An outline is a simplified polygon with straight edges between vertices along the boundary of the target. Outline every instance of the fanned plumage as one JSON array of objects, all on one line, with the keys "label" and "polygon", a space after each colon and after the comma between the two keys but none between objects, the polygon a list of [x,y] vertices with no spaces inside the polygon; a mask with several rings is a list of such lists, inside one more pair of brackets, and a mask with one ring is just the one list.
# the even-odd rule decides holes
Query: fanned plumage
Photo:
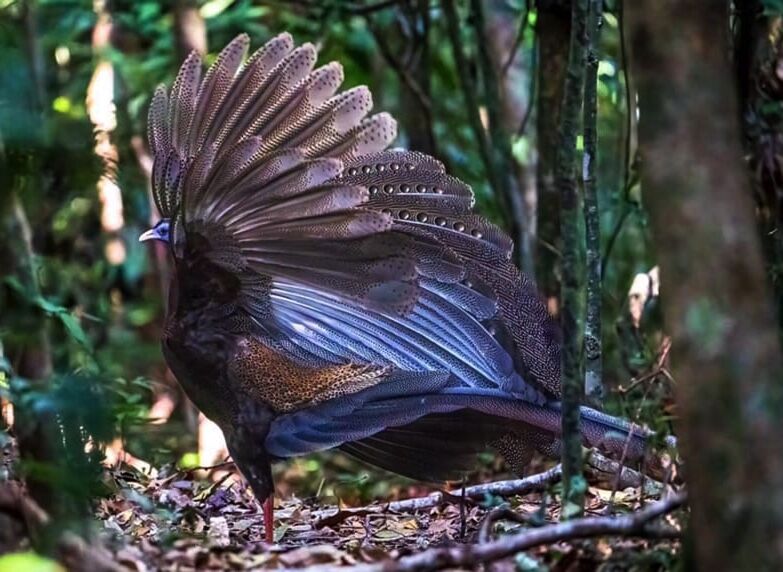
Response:
[{"label": "fanned plumage", "polygon": [[[387,113],[371,115],[372,97],[365,86],[338,92],[344,73],[336,62],[316,68],[316,49],[309,43],[296,48],[289,34],[281,34],[244,60],[250,40],[240,35],[224,49],[202,79],[200,58],[193,53],[184,63],[169,93],[159,87],[149,109],[149,140],[154,153],[153,186],[155,201],[165,221],[176,269],[164,341],[166,359],[192,399],[224,428],[231,453],[261,498],[271,493],[268,460],[338,446],[358,457],[418,478],[444,479],[468,467],[471,454],[491,445],[522,467],[531,450],[555,444],[559,433],[559,345],[555,327],[531,283],[511,264],[512,241],[498,227],[474,213],[472,189],[447,173],[437,160],[417,152],[386,149],[396,135],[396,123]],[[633,454],[641,455],[646,434],[586,408],[585,443],[605,443],[608,432],[634,433]]]}]

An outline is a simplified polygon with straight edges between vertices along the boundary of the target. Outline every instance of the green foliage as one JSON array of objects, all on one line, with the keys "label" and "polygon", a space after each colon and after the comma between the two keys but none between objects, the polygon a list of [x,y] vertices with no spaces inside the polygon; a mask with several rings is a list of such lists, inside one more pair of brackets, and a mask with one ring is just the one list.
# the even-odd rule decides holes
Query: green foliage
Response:
[{"label": "green foliage", "polygon": [[40,294],[27,290],[15,276],[10,276],[5,279],[7,285],[17,292],[25,301],[41,310],[49,316],[53,316],[59,319],[69,335],[76,341],[89,350],[91,346],[90,341],[77,318],[66,308],[57,304],[52,302]]},{"label": "green foliage", "polygon": [[761,3],[764,9],[765,15],[779,15],[783,14],[783,0],[762,0]]},{"label": "green foliage", "polygon": [[587,482],[582,475],[578,475],[571,480],[567,495],[563,499],[561,511],[561,518],[564,520],[569,520],[583,515],[584,511],[584,498],[588,488]]},{"label": "green foliage", "polygon": [[54,483],[65,494],[81,501],[89,500],[100,491],[101,466],[103,446],[115,436],[116,428],[112,390],[105,380],[95,376],[71,374],[55,377],[43,390],[18,377],[14,378],[10,385],[10,393],[20,421],[17,431],[24,440],[26,431],[35,432],[42,419],[51,418],[56,420],[57,434],[48,436],[53,440],[45,445],[56,451],[55,460],[45,465],[28,459],[22,459],[22,470],[37,480]]},{"label": "green foliage", "polygon": [[516,568],[519,572],[548,572],[549,568],[533,557],[524,553],[519,553],[514,557],[514,561]]},{"label": "green foliage", "polygon": [[32,552],[20,552],[0,556],[0,572],[64,572],[64,568],[60,564],[55,561]]}]

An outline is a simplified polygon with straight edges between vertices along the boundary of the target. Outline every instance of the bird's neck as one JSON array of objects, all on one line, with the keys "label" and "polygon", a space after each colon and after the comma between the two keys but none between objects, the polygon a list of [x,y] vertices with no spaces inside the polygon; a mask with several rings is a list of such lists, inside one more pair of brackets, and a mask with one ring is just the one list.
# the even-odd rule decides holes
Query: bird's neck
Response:
[{"label": "bird's neck", "polygon": [[236,396],[231,393],[231,387],[226,377],[227,367],[235,352],[240,335],[234,326],[236,309],[220,301],[193,297],[179,289],[180,283],[174,280],[170,289],[169,305],[164,327],[162,345],[167,362],[188,396],[205,414],[222,427],[229,421],[236,406]]},{"label": "bird's neck", "polygon": [[235,323],[238,312],[237,305],[237,278],[219,266],[202,257],[186,263],[178,262],[170,286],[167,313],[167,329],[176,330],[176,335],[181,336],[203,335],[224,338],[230,335],[236,328]]}]

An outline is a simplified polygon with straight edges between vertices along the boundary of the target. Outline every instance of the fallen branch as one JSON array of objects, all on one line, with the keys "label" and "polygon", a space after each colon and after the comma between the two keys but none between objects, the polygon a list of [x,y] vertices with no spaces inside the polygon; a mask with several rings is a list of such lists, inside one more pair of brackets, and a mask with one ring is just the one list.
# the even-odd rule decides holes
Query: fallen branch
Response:
[{"label": "fallen branch", "polygon": [[616,489],[634,488],[638,488],[642,487],[647,494],[660,494],[664,488],[661,482],[629,467],[621,465],[618,461],[608,458],[595,450],[591,450],[587,455],[585,459],[586,470],[594,476],[598,477],[611,478],[616,484]]},{"label": "fallen branch", "polygon": [[[332,525],[351,516],[358,516],[376,513],[395,512],[412,512],[436,507],[455,498],[459,500],[460,496],[442,492],[436,492],[424,497],[407,499],[374,506],[363,507],[352,509],[340,509],[317,511],[312,515],[316,518],[315,526]],[[560,481],[562,474],[561,468],[559,464],[546,471],[521,479],[507,480],[465,487],[465,498],[473,500],[482,500],[488,495],[507,497],[515,495],[523,495],[536,491],[543,490],[550,485]]]},{"label": "fallen branch", "polygon": [[511,521],[520,524],[531,524],[532,519],[528,516],[505,506],[495,508],[487,514],[481,523],[478,536],[478,543],[483,544],[489,542],[491,539],[493,528],[496,523],[505,520]]},{"label": "fallen branch", "polygon": [[[506,480],[471,486],[465,488],[465,497],[475,500],[483,500],[487,495],[502,496],[524,495],[532,492],[542,490],[552,484],[559,482],[562,476],[561,466],[559,464],[546,471],[521,479]],[[388,510],[396,512],[412,511],[435,507],[442,503],[444,495],[440,491],[424,497],[391,502],[387,506]]]},{"label": "fallen branch", "polygon": [[88,543],[73,533],[65,532],[58,543],[58,559],[66,566],[68,570],[98,572],[125,572],[127,569],[114,561],[110,553],[99,543]]},{"label": "fallen branch", "polygon": [[[361,507],[342,509],[328,509],[315,511],[311,514],[315,519],[314,527],[334,526],[351,517],[391,512],[402,513],[430,509],[447,503],[460,501],[461,496],[441,491],[437,491],[426,496]],[[503,497],[527,494],[545,489],[550,485],[559,482],[562,477],[562,470],[559,464],[546,471],[521,479],[499,481],[471,486],[465,488],[465,498],[474,501],[482,501],[487,495]],[[608,458],[593,449],[587,456],[585,461],[587,471],[597,477],[613,477],[619,473],[621,488],[644,486],[644,490],[651,494],[658,494],[664,489],[662,483],[629,467],[623,467],[616,461]]]},{"label": "fallen branch", "polygon": [[26,494],[19,482],[12,480],[8,480],[0,485],[0,512],[15,513],[23,517],[28,527],[29,528],[47,526],[50,522],[50,516],[38,505],[36,501]]},{"label": "fallen branch", "polygon": [[496,561],[537,546],[575,539],[612,535],[631,536],[651,538],[676,538],[680,536],[680,530],[667,526],[651,526],[653,521],[683,506],[686,501],[686,494],[681,492],[648,506],[640,511],[620,516],[580,518],[531,530],[483,544],[473,545],[458,545],[430,549],[414,555],[403,557],[398,560],[369,565],[362,565],[351,568],[355,572],[395,572],[435,570],[446,568],[463,568],[472,569],[478,564]]}]

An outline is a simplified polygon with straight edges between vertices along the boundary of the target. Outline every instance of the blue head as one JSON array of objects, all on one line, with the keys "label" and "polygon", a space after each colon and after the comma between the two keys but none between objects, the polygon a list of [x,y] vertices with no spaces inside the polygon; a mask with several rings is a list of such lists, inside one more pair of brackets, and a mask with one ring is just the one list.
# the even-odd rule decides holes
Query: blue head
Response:
[{"label": "blue head", "polygon": [[152,240],[159,240],[168,243],[170,239],[170,219],[164,218],[159,221],[154,227],[146,231],[140,235],[139,240],[141,242]]}]

